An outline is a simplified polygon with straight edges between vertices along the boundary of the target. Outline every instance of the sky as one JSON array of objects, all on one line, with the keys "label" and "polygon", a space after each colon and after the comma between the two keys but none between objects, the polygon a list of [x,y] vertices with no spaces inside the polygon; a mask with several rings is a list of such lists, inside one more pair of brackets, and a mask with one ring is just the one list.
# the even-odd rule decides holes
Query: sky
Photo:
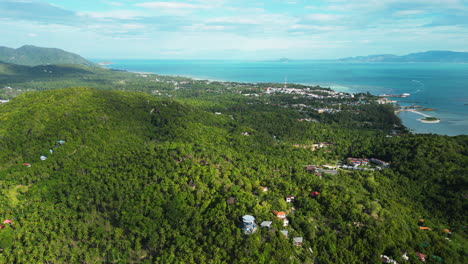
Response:
[{"label": "sky", "polygon": [[166,0],[162,1],[140,0],[0,0],[0,46],[17,48],[25,44],[46,47],[55,47],[79,54],[86,58],[107,59],[244,59],[252,60],[288,58],[293,59],[329,59],[376,54],[394,54],[399,55],[430,50],[468,51],[468,0],[231,0]]}]

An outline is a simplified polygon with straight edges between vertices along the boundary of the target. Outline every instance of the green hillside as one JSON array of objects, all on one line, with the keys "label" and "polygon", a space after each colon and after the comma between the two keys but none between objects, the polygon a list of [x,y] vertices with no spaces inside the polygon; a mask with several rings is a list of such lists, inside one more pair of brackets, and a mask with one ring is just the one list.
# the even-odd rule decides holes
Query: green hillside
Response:
[{"label": "green hillside", "polygon": [[[23,93],[0,107],[0,210],[2,218],[14,221],[0,229],[0,263],[315,263],[380,263],[380,255],[384,254],[403,264],[402,253],[407,252],[409,263],[420,263],[415,252],[427,254],[427,263],[467,263],[466,218],[467,204],[468,138],[430,135],[408,135],[401,137],[387,137],[387,128],[381,124],[393,119],[392,109],[374,105],[362,106],[358,115],[344,113],[322,117],[319,122],[299,122],[303,114],[291,109],[248,99],[244,96],[201,90],[194,84],[189,90],[173,92],[174,98],[160,98],[144,93],[75,88]],[[324,171],[321,176],[305,171],[305,165],[333,164],[350,156],[368,158],[375,157],[391,162],[390,168],[370,171],[338,170],[337,174]],[[263,221],[272,221],[272,229],[261,228],[247,236],[241,231],[243,215],[253,215],[258,226]],[[330,142],[329,147],[316,150],[300,147],[315,142]],[[285,211],[290,224],[285,227],[272,211]],[[303,245],[293,246],[293,237],[303,237]],[[295,195],[294,203],[286,203],[285,195]],[[358,127],[363,121],[375,127]],[[292,100],[289,96],[268,100]],[[430,231],[420,230],[419,225],[430,227]],[[283,229],[289,232],[288,238],[281,233]],[[319,192],[314,198],[310,192]],[[451,235],[442,230],[450,229]]]},{"label": "green hillside", "polygon": [[72,64],[93,65],[93,63],[87,60],[76,54],[71,53],[60,49],[54,48],[48,48],[38,47],[30,45],[26,45],[16,49],[5,47],[0,47],[0,61],[8,63],[23,65],[33,66],[51,64]]},{"label": "green hillside", "polygon": [[162,90],[174,89],[173,81],[185,81],[189,78],[179,77],[174,77],[155,75],[151,75],[152,78],[146,78],[139,74],[122,71],[118,71],[92,66],[73,64],[27,66],[0,62],[0,99],[10,99],[24,92],[31,91],[68,88],[84,86],[107,90],[119,90],[144,91],[149,93],[157,89],[164,89]]}]

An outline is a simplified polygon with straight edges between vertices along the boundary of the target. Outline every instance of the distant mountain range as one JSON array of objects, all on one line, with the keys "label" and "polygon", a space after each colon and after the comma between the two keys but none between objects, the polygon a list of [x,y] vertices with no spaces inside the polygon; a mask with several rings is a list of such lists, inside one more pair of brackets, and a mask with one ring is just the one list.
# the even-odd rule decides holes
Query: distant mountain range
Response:
[{"label": "distant mountain range", "polygon": [[367,62],[444,62],[461,63],[468,62],[468,52],[439,51],[428,51],[426,52],[412,53],[404,56],[400,56],[389,54],[374,55],[353,57],[339,59],[339,61]]},{"label": "distant mountain range", "polygon": [[63,50],[55,48],[46,48],[38,47],[30,45],[26,45],[17,49],[5,47],[0,47],[0,61],[10,63],[21,65],[33,66],[51,64],[72,64],[93,65],[95,64],[91,62],[74,53],[67,52]]}]

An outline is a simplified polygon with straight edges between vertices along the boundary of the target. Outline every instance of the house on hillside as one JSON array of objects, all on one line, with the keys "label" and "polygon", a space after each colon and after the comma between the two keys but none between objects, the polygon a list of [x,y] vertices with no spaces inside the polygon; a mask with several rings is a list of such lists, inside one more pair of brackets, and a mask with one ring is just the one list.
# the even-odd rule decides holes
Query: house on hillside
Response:
[{"label": "house on hillside", "polygon": [[288,231],[286,230],[282,230],[280,231],[281,233],[282,234],[286,237],[288,237]]},{"label": "house on hillside", "polygon": [[273,221],[263,221],[261,224],[262,229],[264,227],[271,228],[272,222]]},{"label": "house on hillside", "polygon": [[282,211],[273,211],[273,214],[277,217],[281,219],[287,218],[286,217],[286,213]]},{"label": "house on hillside", "polygon": [[285,198],[286,202],[289,203],[293,202],[295,198],[295,197],[291,195],[287,195]]},{"label": "house on hillside", "polygon": [[381,257],[380,255],[382,263],[399,264],[396,261],[385,255],[381,255]]},{"label": "house on hillside", "polygon": [[312,165],[307,165],[305,168],[307,172],[311,172],[311,173],[315,172],[316,168],[316,166]]},{"label": "house on hillside", "polygon": [[425,262],[425,260],[427,256],[427,255],[424,254],[419,252],[417,252],[415,253],[417,257],[418,257],[420,261]]},{"label": "house on hillside", "polygon": [[255,218],[253,216],[249,215],[244,215],[242,219],[243,223],[242,229],[244,232],[244,234],[251,234],[255,232],[257,228],[257,226],[255,222]]},{"label": "house on hillside", "polygon": [[259,186],[261,187],[259,187],[263,192],[267,192],[268,191],[268,187]]},{"label": "house on hillside", "polygon": [[303,237],[294,237],[293,240],[293,245],[296,246],[302,246],[303,242]]},{"label": "house on hillside", "polygon": [[371,158],[370,161],[371,162],[375,164],[379,165],[383,167],[389,167],[390,164],[389,163],[375,158]]},{"label": "house on hillside", "polygon": [[362,158],[353,158],[349,157],[351,158],[347,158],[347,162],[353,166],[368,165],[369,161],[368,159]]}]

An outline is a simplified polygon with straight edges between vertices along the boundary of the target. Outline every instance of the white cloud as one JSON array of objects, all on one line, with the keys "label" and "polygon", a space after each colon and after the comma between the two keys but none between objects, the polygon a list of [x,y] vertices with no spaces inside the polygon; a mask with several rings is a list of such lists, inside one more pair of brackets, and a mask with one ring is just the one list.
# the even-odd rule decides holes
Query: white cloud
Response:
[{"label": "white cloud", "polygon": [[162,9],[202,9],[211,8],[207,5],[194,4],[175,2],[146,2],[144,3],[139,3],[135,4],[135,6],[147,8]]},{"label": "white cloud", "polygon": [[305,19],[321,22],[330,22],[338,20],[342,18],[344,16],[340,15],[332,14],[318,13],[314,13],[316,14],[310,14],[305,16]]},{"label": "white cloud", "polygon": [[226,29],[226,27],[222,25],[214,25],[198,24],[194,24],[192,25],[183,27],[182,29],[185,31],[195,32],[206,31],[222,31]]},{"label": "white cloud", "polygon": [[125,4],[118,2],[117,2],[108,2],[109,5],[116,6],[121,6]]},{"label": "white cloud", "polygon": [[289,30],[296,31],[331,31],[344,30],[345,28],[341,26],[321,25],[311,25],[297,24],[293,24],[289,29]]},{"label": "white cloud", "polygon": [[425,11],[421,10],[400,10],[402,11],[398,11],[394,13],[393,14],[397,16],[408,16],[417,15],[425,13]]},{"label": "white cloud", "polygon": [[131,10],[111,10],[113,11],[92,12],[82,12],[76,13],[80,16],[88,16],[94,18],[110,18],[117,19],[130,20],[135,18],[140,17],[148,16],[148,14],[143,12]]},{"label": "white cloud", "polygon": [[214,18],[211,18],[207,20],[207,22],[212,23],[223,23],[242,24],[262,24],[262,21],[249,17],[218,17]]}]

